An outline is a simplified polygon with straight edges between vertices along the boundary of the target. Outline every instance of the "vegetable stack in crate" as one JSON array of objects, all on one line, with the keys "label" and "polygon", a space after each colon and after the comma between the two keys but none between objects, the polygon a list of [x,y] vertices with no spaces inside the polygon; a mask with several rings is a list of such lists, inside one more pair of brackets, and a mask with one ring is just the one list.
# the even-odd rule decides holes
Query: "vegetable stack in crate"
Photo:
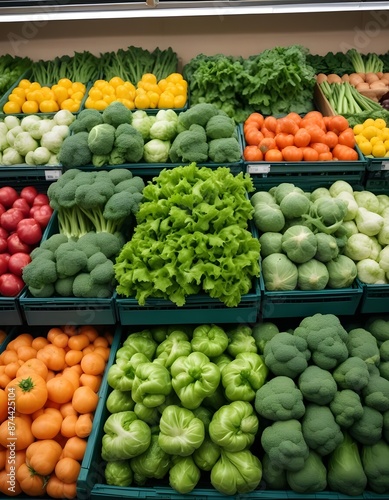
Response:
[{"label": "vegetable stack in crate", "polygon": [[94,421],[95,413],[99,400],[107,395],[107,372],[113,361],[121,331],[114,332],[115,327],[105,328],[89,325],[78,327],[70,324],[61,327],[14,328],[1,346],[0,363],[0,394],[1,402],[0,425],[0,439],[3,457],[0,468],[0,490],[4,498],[16,496],[23,498],[37,497],[70,499],[86,495],[85,485],[81,482],[83,470],[90,466],[86,452],[87,442],[92,438],[98,421]]},{"label": "vegetable stack in crate", "polygon": [[112,102],[101,112],[94,109],[84,109],[77,117],[70,127],[72,133],[64,142],[59,155],[59,160],[65,169],[76,168],[91,170],[102,167],[109,169],[120,167],[129,167],[134,172],[148,177],[157,174],[164,168],[171,168],[195,162],[200,165],[216,167],[222,165],[231,168],[235,174],[242,170],[242,147],[240,134],[234,121],[211,104],[201,103],[179,113],[171,109],[160,109],[154,115],[142,110],[130,110],[121,102]]},{"label": "vegetable stack in crate", "polygon": [[82,172],[76,169],[71,169],[50,185],[48,192],[50,203],[55,212],[44,241],[34,252],[31,263],[23,269],[23,278],[28,288],[21,298],[20,302],[28,324],[40,324],[44,321],[50,324],[56,319],[65,322],[72,320],[80,324],[92,322],[96,324],[115,324],[116,318],[113,297],[114,285],[114,261],[132,228],[133,220],[141,202],[144,183],[140,177],[133,177],[131,171],[124,169],[94,172]]}]

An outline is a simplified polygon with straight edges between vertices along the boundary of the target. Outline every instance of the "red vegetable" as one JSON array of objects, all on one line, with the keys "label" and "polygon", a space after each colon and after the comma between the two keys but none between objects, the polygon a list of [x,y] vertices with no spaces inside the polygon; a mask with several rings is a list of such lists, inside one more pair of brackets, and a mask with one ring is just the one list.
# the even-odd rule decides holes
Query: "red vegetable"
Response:
[{"label": "red vegetable", "polygon": [[6,211],[5,207],[0,203],[0,215]]},{"label": "red vegetable", "polygon": [[33,205],[48,205],[49,203],[49,199],[47,195],[42,193],[36,196],[34,200]]},{"label": "red vegetable", "polygon": [[18,252],[12,255],[11,255],[8,261],[8,267],[10,272],[16,275],[21,277],[22,275],[22,271],[25,266],[31,262],[31,258],[28,253]]},{"label": "red vegetable", "polygon": [[15,232],[9,236],[7,240],[8,248],[9,253],[12,254],[19,252],[31,253],[31,246],[21,241],[18,234]]},{"label": "red vegetable", "polygon": [[22,211],[20,209],[14,208],[10,208],[0,216],[0,223],[3,228],[10,232],[15,231],[17,226],[20,221],[24,219],[24,215]]},{"label": "red vegetable", "polygon": [[8,272],[8,264],[10,257],[10,255],[6,253],[2,253],[1,255],[0,253],[0,275],[4,274]]},{"label": "red vegetable", "polygon": [[29,245],[34,245],[40,242],[42,235],[42,231],[41,227],[37,221],[33,218],[27,218],[20,221],[17,225],[17,233],[21,241]]},{"label": "red vegetable", "polygon": [[13,188],[9,186],[5,186],[0,188],[0,203],[6,208],[10,208],[19,196],[18,195],[17,191]]},{"label": "red vegetable", "polygon": [[50,205],[40,205],[32,207],[31,212],[33,209],[33,213],[32,215],[35,220],[39,223],[42,228],[44,228],[47,226],[53,212],[53,210]]},{"label": "red vegetable", "polygon": [[23,280],[19,277],[10,273],[6,273],[0,276],[0,294],[7,297],[13,297],[19,294],[23,288],[24,284]]},{"label": "red vegetable", "polygon": [[7,239],[2,237],[0,237],[0,254],[6,251],[7,251],[8,247]]},{"label": "red vegetable", "polygon": [[20,193],[20,197],[26,200],[29,205],[32,206],[34,201],[35,197],[39,194],[37,190],[34,186],[28,186],[24,188],[23,188]]},{"label": "red vegetable", "polygon": [[12,208],[16,208],[22,211],[25,217],[29,216],[30,208],[30,206],[27,201],[23,198],[18,198],[13,204]]}]

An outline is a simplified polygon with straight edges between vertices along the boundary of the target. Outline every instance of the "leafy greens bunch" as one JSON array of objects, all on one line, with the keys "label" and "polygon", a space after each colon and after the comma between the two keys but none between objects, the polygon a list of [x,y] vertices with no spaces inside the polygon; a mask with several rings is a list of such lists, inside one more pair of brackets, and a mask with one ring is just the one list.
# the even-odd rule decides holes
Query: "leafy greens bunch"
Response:
[{"label": "leafy greens bunch", "polygon": [[132,238],[123,248],[116,261],[115,272],[118,283],[117,292],[126,297],[136,297],[140,305],[144,305],[148,297],[166,298],[180,306],[184,305],[187,295],[196,294],[202,291],[232,307],[239,304],[242,294],[248,293],[251,288],[253,276],[259,276],[259,241],[247,230],[248,220],[252,218],[253,210],[246,193],[254,189],[250,177],[241,173],[235,176],[225,166],[214,170],[192,164],[164,171],[143,189],[144,200],[136,216],[137,224]]},{"label": "leafy greens bunch", "polygon": [[256,392],[265,382],[268,371],[257,349],[251,328],[244,325],[226,330],[216,325],[204,324],[193,327],[192,325],[156,327],[129,334],[117,351],[115,362],[108,371],[107,382],[112,389],[106,401],[108,416],[105,421],[102,442],[102,457],[105,462],[104,474],[106,483],[117,486],[144,485],[153,480],[168,478],[171,487],[182,495],[191,492],[202,478],[209,481],[216,490],[226,495],[234,495],[255,490],[261,481],[262,467],[254,445],[259,426],[259,420],[253,405]]},{"label": "leafy greens bunch", "polygon": [[389,317],[376,315],[349,325],[347,330],[336,315],[319,313],[305,318],[293,329],[287,332],[281,331],[273,324],[260,324],[253,329],[253,335],[271,375],[268,381],[257,391],[255,405],[258,415],[269,422],[261,434],[263,477],[269,488],[280,490],[289,487],[298,493],[311,493],[329,489],[345,495],[362,495],[366,488],[380,494],[389,492]]}]

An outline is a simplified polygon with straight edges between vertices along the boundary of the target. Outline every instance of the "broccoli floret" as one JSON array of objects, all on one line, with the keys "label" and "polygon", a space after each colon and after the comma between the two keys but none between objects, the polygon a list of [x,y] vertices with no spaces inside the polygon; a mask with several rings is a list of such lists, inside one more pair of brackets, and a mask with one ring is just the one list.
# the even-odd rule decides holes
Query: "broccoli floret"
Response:
[{"label": "broccoli floret", "polygon": [[389,380],[378,375],[372,375],[369,380],[366,386],[362,390],[362,394],[364,401],[366,405],[375,409],[382,412],[389,410]]},{"label": "broccoli floret", "polygon": [[257,348],[259,353],[263,354],[266,343],[279,332],[279,328],[273,323],[269,321],[265,321],[254,325],[252,331],[252,336],[254,337]]},{"label": "broccoli floret", "polygon": [[106,123],[102,123],[93,127],[89,133],[88,138],[88,146],[92,154],[101,155],[109,155],[113,147],[115,139],[115,127]]},{"label": "broccoli floret", "polygon": [[363,445],[370,445],[374,444],[380,440],[382,436],[383,426],[383,417],[382,413],[375,409],[367,406],[363,406],[363,412],[362,417],[352,424],[348,431],[353,438]]},{"label": "broccoli floret", "polygon": [[311,403],[306,406],[306,410],[302,420],[302,430],[304,438],[309,448],[324,456],[332,452],[343,440],[343,435],[340,427],[335,420],[335,418],[328,406],[322,406]]},{"label": "broccoli floret", "polygon": [[92,160],[92,153],[88,146],[88,132],[79,132],[79,133],[66,137],[57,156],[59,161],[64,167],[69,169],[91,164]]},{"label": "broccoli floret", "polygon": [[192,124],[189,129],[179,133],[173,141],[169,153],[169,158],[173,163],[182,162],[193,162],[200,163],[208,161],[208,145],[205,130],[202,126],[196,124]]},{"label": "broccoli floret", "polygon": [[311,493],[323,491],[327,485],[327,470],[325,465],[324,465],[322,457],[314,451],[310,450],[308,457],[300,471],[287,471],[287,481],[290,488],[297,493]]},{"label": "broccoli floret", "polygon": [[90,276],[94,282],[100,285],[108,284],[112,284],[115,276],[114,268],[114,264],[111,260],[107,259],[106,262],[98,264],[90,271]]},{"label": "broccoli floret", "polygon": [[350,427],[353,423],[361,418],[363,414],[363,407],[359,395],[352,390],[346,389],[336,393],[330,404],[330,409],[334,416],[336,421],[341,427],[346,428]]},{"label": "broccoli floret", "polygon": [[370,446],[365,446],[362,448],[361,457],[363,467],[368,481],[368,485],[370,489],[379,494],[383,494],[389,492],[389,444],[383,440],[381,440]]},{"label": "broccoli floret", "polygon": [[113,290],[112,286],[102,286],[93,281],[92,276],[88,273],[79,273],[75,278],[73,284],[73,294],[75,297],[86,298],[107,298],[112,296]]},{"label": "broccoli floret", "polygon": [[43,285],[55,283],[57,276],[56,265],[53,260],[48,260],[43,257],[38,257],[33,259],[30,263],[23,267],[22,274],[23,280],[27,286],[37,289],[41,289]]},{"label": "broccoli floret", "polygon": [[378,343],[384,342],[389,340],[389,315],[383,315],[379,317],[372,316],[365,322],[365,329],[369,331],[376,339]]},{"label": "broccoli floret", "polygon": [[305,409],[303,401],[303,396],[301,392],[297,387],[291,378],[283,376],[276,376],[257,390],[255,400],[255,408],[259,415],[270,420],[278,421],[283,420],[298,419],[303,416]]},{"label": "broccoli floret", "polygon": [[131,171],[129,169],[121,168],[116,168],[109,171],[108,170],[108,174],[112,182],[115,186],[119,184],[124,181],[132,179],[133,175]]},{"label": "broccoli floret", "polygon": [[103,215],[106,220],[111,222],[110,228],[110,232],[114,233],[115,231],[120,230],[124,223],[130,219],[130,217],[138,212],[140,204],[143,200],[143,196],[140,192],[130,193],[126,191],[121,191],[123,192],[116,193],[109,199],[105,206]]},{"label": "broccoli floret", "polygon": [[178,123],[185,129],[189,129],[192,124],[197,124],[205,127],[208,121],[214,116],[218,115],[219,111],[217,107],[212,104],[208,103],[199,103],[192,106],[178,115]]},{"label": "broccoli floret", "polygon": [[319,405],[326,405],[332,400],[337,390],[337,385],[333,377],[330,372],[312,364],[301,374],[298,380],[298,386],[303,395],[306,400]]},{"label": "broccoli floret", "polygon": [[116,129],[115,136],[114,146],[118,153],[122,154],[127,162],[132,163],[136,163],[140,161],[143,155],[144,140],[141,133],[130,124],[122,124]]},{"label": "broccoli floret", "polygon": [[347,339],[346,344],[348,351],[350,357],[356,356],[364,360],[368,365],[371,364],[378,366],[380,359],[379,348],[376,340],[374,336],[368,331],[362,328],[356,328],[349,331]]},{"label": "broccoli floret", "polygon": [[323,369],[330,370],[334,368],[339,364],[347,359],[348,355],[347,347],[345,342],[347,338],[347,333],[340,323],[339,319],[335,315],[329,314],[321,314],[319,313],[303,319],[299,325],[294,331],[294,335],[305,339],[312,354],[312,361],[318,366]]},{"label": "broccoli floret", "polygon": [[38,298],[47,298],[53,296],[55,291],[54,285],[51,283],[45,283],[47,284],[42,284],[41,287],[37,288],[29,286],[29,291],[33,297]]},{"label": "broccoli floret", "polygon": [[96,233],[92,232],[89,232],[79,238],[76,245],[76,249],[83,251],[87,257],[88,258],[99,252],[100,250],[99,246],[97,244]]},{"label": "broccoli floret", "polygon": [[55,292],[59,295],[63,297],[72,297],[73,295],[73,283],[75,278],[74,276],[70,276],[70,277],[61,278],[56,281],[55,286]]},{"label": "broccoli floret", "polygon": [[103,110],[102,117],[104,123],[109,124],[116,128],[117,127],[122,124],[132,124],[132,111],[125,106],[124,104],[119,101],[114,101],[108,106]]},{"label": "broccoli floret", "polygon": [[86,268],[87,262],[87,258],[86,254],[82,251],[74,247],[73,248],[67,247],[67,244],[62,244],[58,249],[56,253],[56,267],[58,276],[62,278],[67,277],[74,276],[78,273]]},{"label": "broccoli floret", "polygon": [[236,138],[231,137],[229,138],[214,139],[208,142],[209,149],[208,154],[209,158],[212,162],[221,164],[224,163],[233,163],[239,161],[241,158],[242,152],[240,144]]},{"label": "broccoli floret", "polygon": [[309,450],[303,436],[301,422],[295,419],[284,421],[278,421],[267,427],[263,431],[261,437],[261,443],[264,450],[267,454],[273,466],[286,470],[296,471],[301,470],[309,454]]},{"label": "broccoli floret", "polygon": [[307,367],[310,356],[306,341],[302,338],[286,332],[280,332],[267,342],[264,349],[264,356],[265,362],[269,369],[276,375],[281,375],[294,378],[304,371]]},{"label": "broccoli floret", "polygon": [[118,238],[116,234],[114,234],[107,232],[101,232],[97,234],[97,241],[96,243],[100,249],[100,250],[106,257],[110,259],[118,255],[122,247],[122,239]]},{"label": "broccoli floret", "polygon": [[386,411],[383,415],[383,435],[387,442],[389,443],[389,411]]},{"label": "broccoli floret", "polygon": [[103,119],[102,114],[98,110],[92,109],[83,109],[78,115],[76,119],[72,123],[69,127],[70,131],[74,134],[77,134],[81,132],[88,132],[95,126],[99,124],[103,123]]},{"label": "broccoli floret", "polygon": [[288,486],[286,478],[286,471],[282,468],[278,467],[277,465],[273,464],[268,455],[269,454],[264,453],[262,459],[262,478],[267,487],[268,488],[274,490],[285,490]]},{"label": "broccoli floret", "polygon": [[127,191],[131,193],[140,192],[142,192],[145,186],[145,184],[142,178],[138,176],[135,176],[130,179],[125,180],[118,183],[115,187],[115,193],[118,193],[123,191]]},{"label": "broccoli floret", "polygon": [[110,164],[110,154],[102,155],[93,154],[92,159],[92,164],[97,168],[103,167],[104,166]]},{"label": "broccoli floret", "polygon": [[114,147],[113,148],[109,156],[109,165],[116,165],[114,166],[120,165],[124,165],[126,162],[125,154],[122,152],[117,149],[119,148]]},{"label": "broccoli floret", "polygon": [[[42,257],[45,259],[50,260],[54,260],[54,252],[50,249],[39,246],[34,249],[30,254],[30,256],[32,260],[38,257]],[[64,237],[64,242],[66,242],[68,238]],[[60,235],[63,236],[65,235]],[[48,241],[50,240],[45,240]]]},{"label": "broccoli floret", "polygon": [[384,361],[386,362],[381,362],[379,366],[379,370],[380,376],[384,378],[389,381],[389,361]]},{"label": "broccoli floret", "polygon": [[208,139],[213,140],[211,139],[229,138],[233,136],[236,130],[236,125],[234,120],[226,115],[222,114],[218,114],[210,118],[206,124],[205,128]]},{"label": "broccoli floret", "polygon": [[370,376],[368,367],[364,360],[356,356],[352,356],[336,367],[332,374],[339,387],[343,389],[350,389],[355,391],[359,391],[368,384]]},{"label": "broccoli floret", "polygon": [[99,251],[92,255],[88,258],[87,266],[86,270],[90,273],[97,265],[105,263],[108,259],[104,253],[103,255],[103,253]]},{"label": "broccoli floret", "polygon": [[384,362],[389,361],[389,340],[385,341],[380,345],[379,351],[380,355],[380,359],[381,363]]}]

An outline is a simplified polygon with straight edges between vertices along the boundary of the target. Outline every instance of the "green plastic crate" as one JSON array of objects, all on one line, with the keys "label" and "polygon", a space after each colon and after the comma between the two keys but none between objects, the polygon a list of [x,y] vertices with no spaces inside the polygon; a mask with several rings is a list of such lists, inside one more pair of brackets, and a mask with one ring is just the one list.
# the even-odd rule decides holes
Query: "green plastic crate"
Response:
[{"label": "green plastic crate", "polygon": [[259,285],[259,280],[255,278],[252,292],[242,296],[242,300],[237,307],[227,307],[219,300],[211,298],[205,294],[188,296],[185,305],[181,307],[177,306],[170,301],[162,299],[148,299],[145,306],[140,306],[135,298],[123,298],[116,296],[115,301],[118,319],[122,325],[163,324],[172,324],[176,323],[187,324],[218,323],[248,323],[253,324],[257,320],[261,297]]},{"label": "green plastic crate", "polygon": [[372,285],[359,282],[363,292],[360,304],[360,313],[389,313],[389,284],[378,284]]},{"label": "green plastic crate", "polygon": [[18,296],[14,297],[0,297],[0,325],[22,325],[24,321],[21,308],[19,303],[19,299],[22,292]]},{"label": "green plastic crate", "polygon": [[353,315],[357,310],[362,297],[362,286],[356,281],[353,287],[338,289],[326,289],[318,291],[304,291],[300,290],[284,291],[268,291],[265,287],[263,277],[260,277],[261,295],[262,293],[260,314],[263,319],[273,318],[304,317],[316,314],[316,313],[342,315]]},{"label": "green plastic crate", "polygon": [[[92,298],[60,297],[39,298],[33,297],[26,287],[19,299],[19,303],[27,325],[49,325],[57,323],[64,324],[68,323],[79,324],[114,325],[117,321],[115,305],[113,296],[108,298]],[[42,237],[42,241],[46,240],[54,234],[58,234],[58,221],[56,212],[54,212],[46,229]]]}]

